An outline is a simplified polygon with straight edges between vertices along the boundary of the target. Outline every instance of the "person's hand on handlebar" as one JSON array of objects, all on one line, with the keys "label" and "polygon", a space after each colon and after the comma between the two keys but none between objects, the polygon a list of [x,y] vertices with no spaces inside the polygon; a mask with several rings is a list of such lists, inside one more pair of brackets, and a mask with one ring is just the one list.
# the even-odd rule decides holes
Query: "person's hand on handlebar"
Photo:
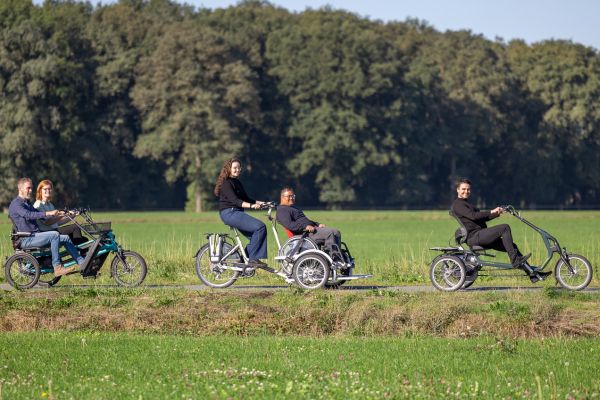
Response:
[{"label": "person's hand on handlebar", "polygon": [[250,205],[250,208],[256,210],[260,209],[261,207],[262,202],[257,201],[256,203]]},{"label": "person's hand on handlebar", "polygon": [[492,214],[495,215],[500,215],[504,212],[504,208],[502,207],[497,207],[489,212]]}]

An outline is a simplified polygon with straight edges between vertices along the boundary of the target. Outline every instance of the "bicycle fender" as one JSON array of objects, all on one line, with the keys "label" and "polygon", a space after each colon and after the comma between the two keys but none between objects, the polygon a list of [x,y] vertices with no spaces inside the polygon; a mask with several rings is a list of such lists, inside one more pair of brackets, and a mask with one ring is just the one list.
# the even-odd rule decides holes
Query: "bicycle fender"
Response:
[{"label": "bicycle fender", "polygon": [[329,263],[331,265],[333,262],[332,258],[326,253],[320,250],[315,249],[311,249],[302,252],[294,256],[293,261],[294,262],[301,256],[312,253],[319,255],[325,258]]}]

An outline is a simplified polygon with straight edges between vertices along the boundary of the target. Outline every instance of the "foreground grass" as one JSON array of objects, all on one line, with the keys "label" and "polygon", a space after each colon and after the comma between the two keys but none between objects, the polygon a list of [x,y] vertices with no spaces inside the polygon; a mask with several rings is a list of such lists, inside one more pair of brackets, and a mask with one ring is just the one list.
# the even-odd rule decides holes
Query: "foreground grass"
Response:
[{"label": "foreground grass", "polygon": [[496,291],[447,293],[429,292],[405,293],[387,290],[343,291],[320,291],[306,292],[292,288],[278,291],[210,290],[197,292],[182,290],[66,288],[23,292],[0,292],[0,332],[62,331],[81,332],[122,332],[198,336],[213,335],[246,336],[299,335],[316,337],[331,336],[430,336],[454,338],[499,335],[506,338],[538,338],[581,337],[600,338],[600,292],[573,292],[551,289],[535,291]]},{"label": "foreground grass", "polygon": [[324,398],[374,399],[379,398],[594,398],[600,395],[600,381],[592,377],[600,375],[600,342],[596,339],[562,340],[507,340],[490,337],[451,340],[436,338],[343,338],[255,337],[251,338],[211,337],[200,338],[152,335],[72,333],[0,334],[0,399],[49,398],[53,399],[74,398],[101,399],[116,398],[155,399],[162,398]]},{"label": "foreground grass", "polygon": [[[457,223],[443,211],[312,211],[308,215],[319,221],[340,229],[357,262],[356,273],[369,273],[375,275],[364,284],[429,284],[427,267],[436,254],[428,249],[434,246],[443,246],[452,242]],[[124,212],[120,213],[99,213],[94,215],[97,221],[111,220],[118,240],[124,248],[134,250],[142,254],[148,262],[149,272],[145,283],[198,283],[193,258],[196,252],[206,241],[205,232],[227,232],[226,228],[220,220],[217,212],[195,213],[173,212]],[[600,265],[600,211],[553,211],[549,212],[526,212],[525,216],[557,237],[569,250],[586,256],[594,266]],[[539,236],[512,217],[504,215],[497,223],[509,223],[513,228],[515,239],[523,251],[533,253],[532,261],[539,264],[545,257],[546,253]],[[261,271],[254,279],[239,284],[282,284],[281,278]],[[517,272],[519,279],[495,278],[490,279],[482,278],[475,285],[514,284],[524,283],[523,273]],[[268,222],[261,211],[251,213],[267,223],[269,256],[272,264],[276,253],[276,243]],[[9,240],[0,240],[0,254],[6,257],[13,253]],[[98,283],[112,283],[107,262]],[[73,275],[64,280],[73,283],[91,283]],[[10,228],[6,219],[0,219],[0,231],[8,232]],[[600,284],[600,277],[596,274],[592,285]],[[506,261],[506,256],[502,253],[498,259]],[[284,241],[284,235],[280,228],[279,237]],[[0,281],[4,281],[4,274],[0,274]]]}]

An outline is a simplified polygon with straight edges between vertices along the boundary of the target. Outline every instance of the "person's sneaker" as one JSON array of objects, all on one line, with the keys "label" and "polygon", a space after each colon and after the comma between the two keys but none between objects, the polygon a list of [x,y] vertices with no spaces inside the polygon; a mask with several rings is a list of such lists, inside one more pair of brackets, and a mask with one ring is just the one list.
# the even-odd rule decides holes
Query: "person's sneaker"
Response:
[{"label": "person's sneaker", "polygon": [[73,268],[72,270],[67,273],[67,275],[73,274],[81,272],[81,267],[77,264],[76,264],[69,268]]},{"label": "person's sneaker", "polygon": [[530,258],[531,254],[531,253],[526,254],[528,255],[517,256],[513,262],[512,261],[512,266],[513,268],[517,268],[523,264]]},{"label": "person's sneaker", "polygon": [[76,272],[78,268],[77,266],[73,266],[66,268],[62,266],[55,266],[54,269],[54,275],[58,277],[59,276],[63,276],[68,274],[72,272]]},{"label": "person's sneaker", "polygon": [[536,283],[539,281],[544,280],[553,273],[550,271],[538,271],[540,272],[535,272],[534,275],[529,276],[532,283]]}]

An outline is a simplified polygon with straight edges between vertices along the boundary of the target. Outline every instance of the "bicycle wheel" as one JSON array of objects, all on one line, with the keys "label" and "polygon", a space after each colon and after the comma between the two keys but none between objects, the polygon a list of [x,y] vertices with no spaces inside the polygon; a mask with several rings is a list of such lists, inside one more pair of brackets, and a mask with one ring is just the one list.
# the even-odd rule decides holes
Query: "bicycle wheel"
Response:
[{"label": "bicycle wheel", "polygon": [[311,290],[323,287],[328,280],[330,267],[328,261],[323,257],[317,254],[311,253],[299,257],[294,264],[293,276],[297,284],[302,288]]},{"label": "bicycle wheel", "polygon": [[466,278],[466,272],[464,263],[457,257],[449,255],[442,255],[433,260],[430,266],[430,280],[435,288],[442,291],[456,291],[462,287]]},{"label": "bicycle wheel", "polygon": [[29,289],[36,285],[40,277],[40,269],[38,261],[31,255],[27,253],[17,253],[8,258],[5,264],[5,274],[7,282],[16,289]]},{"label": "bicycle wheel", "polygon": [[147,266],[143,257],[138,253],[131,251],[124,251],[120,254],[122,255],[116,254],[111,263],[111,273],[116,282],[119,286],[132,287],[140,285],[145,279],[147,272]]},{"label": "bicycle wheel", "polygon": [[[240,272],[227,268],[227,264],[231,265],[242,262],[242,258],[238,251],[235,252],[219,262],[212,262],[210,258],[209,245],[205,244],[199,251],[196,257],[196,272],[200,280],[207,286],[215,288],[225,288],[230,286],[235,282],[238,277]],[[222,254],[227,254],[233,247],[230,243],[224,242],[222,246]]]},{"label": "bicycle wheel", "polygon": [[561,257],[555,267],[555,278],[563,288],[571,290],[581,290],[588,286],[592,278],[593,271],[591,263],[583,256],[576,254],[569,254],[568,259],[570,266],[565,263]]},{"label": "bicycle wheel", "polygon": [[473,265],[467,263],[465,264],[465,268],[466,274],[465,281],[462,286],[462,289],[465,289],[471,286],[476,280],[478,276],[478,272],[479,272],[478,268]]}]

